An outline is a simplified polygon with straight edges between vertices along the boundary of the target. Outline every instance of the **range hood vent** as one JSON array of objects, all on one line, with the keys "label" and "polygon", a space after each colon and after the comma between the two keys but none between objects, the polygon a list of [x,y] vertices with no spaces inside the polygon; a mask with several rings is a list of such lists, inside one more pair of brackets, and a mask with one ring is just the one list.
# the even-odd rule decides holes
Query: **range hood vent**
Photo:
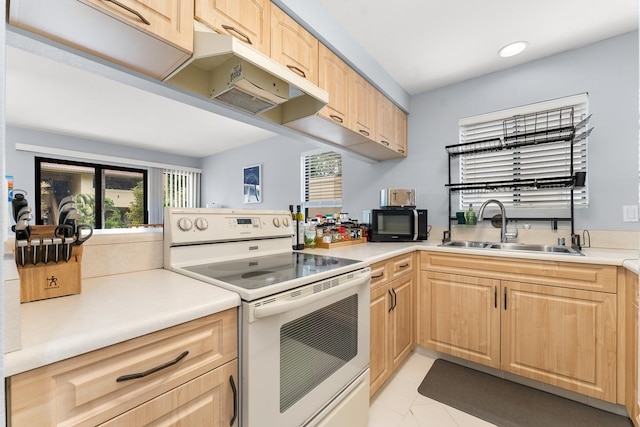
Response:
[{"label": "range hood vent", "polygon": [[219,34],[200,22],[194,20],[194,52],[191,58],[164,80],[169,83],[208,98],[216,100],[247,112],[261,116],[280,124],[283,124],[315,114],[328,103],[328,93],[287,68],[230,35]]}]

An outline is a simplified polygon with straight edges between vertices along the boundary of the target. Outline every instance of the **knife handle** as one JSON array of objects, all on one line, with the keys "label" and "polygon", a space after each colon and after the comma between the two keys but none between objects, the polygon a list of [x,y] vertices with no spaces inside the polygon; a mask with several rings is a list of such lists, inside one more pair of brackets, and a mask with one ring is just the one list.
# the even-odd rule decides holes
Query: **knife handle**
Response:
[{"label": "knife handle", "polygon": [[31,245],[31,254],[33,266],[37,264],[39,260],[38,253],[38,248],[40,245],[40,240],[38,239],[32,239],[30,243]]}]

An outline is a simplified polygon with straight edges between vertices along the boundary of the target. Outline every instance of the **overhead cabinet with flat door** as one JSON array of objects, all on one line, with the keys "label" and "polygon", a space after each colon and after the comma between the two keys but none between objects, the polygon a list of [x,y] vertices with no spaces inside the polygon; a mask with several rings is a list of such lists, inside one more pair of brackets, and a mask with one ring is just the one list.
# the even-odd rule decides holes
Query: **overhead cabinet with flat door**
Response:
[{"label": "overhead cabinet with flat door", "polygon": [[195,19],[207,25],[219,33],[231,35],[250,45],[267,56],[270,56],[270,16],[271,2],[267,0],[195,0]]},{"label": "overhead cabinet with flat door", "polygon": [[319,44],[317,39],[289,16],[276,6],[272,4],[270,21],[271,31],[271,58],[312,83],[318,86],[318,54]]},{"label": "overhead cabinet with flat door", "polygon": [[419,298],[418,343],[423,346],[468,360],[600,399],[617,403],[616,379],[617,323],[616,267],[597,265],[482,257],[451,254],[422,253]]},{"label": "overhead cabinet with flat door", "polygon": [[158,79],[163,79],[185,61],[193,52],[193,26],[194,6],[193,1],[181,0],[166,2],[152,2],[137,0],[120,0],[116,2],[105,0],[66,0],[50,1],[28,0],[11,0],[9,4],[9,23],[45,37]]}]

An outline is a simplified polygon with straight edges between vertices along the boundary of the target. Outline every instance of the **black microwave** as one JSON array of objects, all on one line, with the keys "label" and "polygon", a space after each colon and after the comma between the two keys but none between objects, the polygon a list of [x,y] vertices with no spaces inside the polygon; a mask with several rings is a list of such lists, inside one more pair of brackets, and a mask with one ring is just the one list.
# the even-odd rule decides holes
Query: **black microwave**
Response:
[{"label": "black microwave", "polygon": [[363,222],[369,225],[368,240],[372,242],[405,242],[427,240],[428,235],[427,210],[421,209],[376,209],[363,211]]}]

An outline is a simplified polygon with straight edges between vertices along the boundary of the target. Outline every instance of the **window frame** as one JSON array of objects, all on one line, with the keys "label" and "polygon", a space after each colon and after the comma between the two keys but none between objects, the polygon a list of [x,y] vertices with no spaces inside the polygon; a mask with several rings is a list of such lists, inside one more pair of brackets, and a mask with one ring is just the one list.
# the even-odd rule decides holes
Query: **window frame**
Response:
[{"label": "window frame", "polygon": [[[320,149],[303,153],[301,156],[301,207],[305,210],[306,216],[309,216],[309,209],[322,209],[334,207],[338,208],[342,208],[344,186],[343,181],[342,155],[329,149]],[[315,156],[328,155],[330,154],[339,160],[339,174],[333,175],[332,176],[340,176],[340,197],[336,198],[319,200],[309,200],[310,196],[308,193],[309,185],[308,183],[309,177],[307,173],[307,165],[308,159]]]},{"label": "window frame", "polygon": [[94,183],[95,199],[95,219],[96,223],[94,228],[99,229],[103,229],[103,208],[104,204],[103,195],[104,186],[103,177],[104,170],[111,170],[127,172],[141,173],[143,177],[143,212],[144,224],[148,224],[149,216],[148,201],[149,193],[148,170],[105,164],[89,163],[63,159],[50,158],[35,156],[35,193],[34,202],[36,207],[35,224],[42,224],[43,220],[41,210],[41,193],[40,186],[42,175],[41,171],[42,163],[54,163],[72,166],[94,168],[94,175],[95,179]]}]

